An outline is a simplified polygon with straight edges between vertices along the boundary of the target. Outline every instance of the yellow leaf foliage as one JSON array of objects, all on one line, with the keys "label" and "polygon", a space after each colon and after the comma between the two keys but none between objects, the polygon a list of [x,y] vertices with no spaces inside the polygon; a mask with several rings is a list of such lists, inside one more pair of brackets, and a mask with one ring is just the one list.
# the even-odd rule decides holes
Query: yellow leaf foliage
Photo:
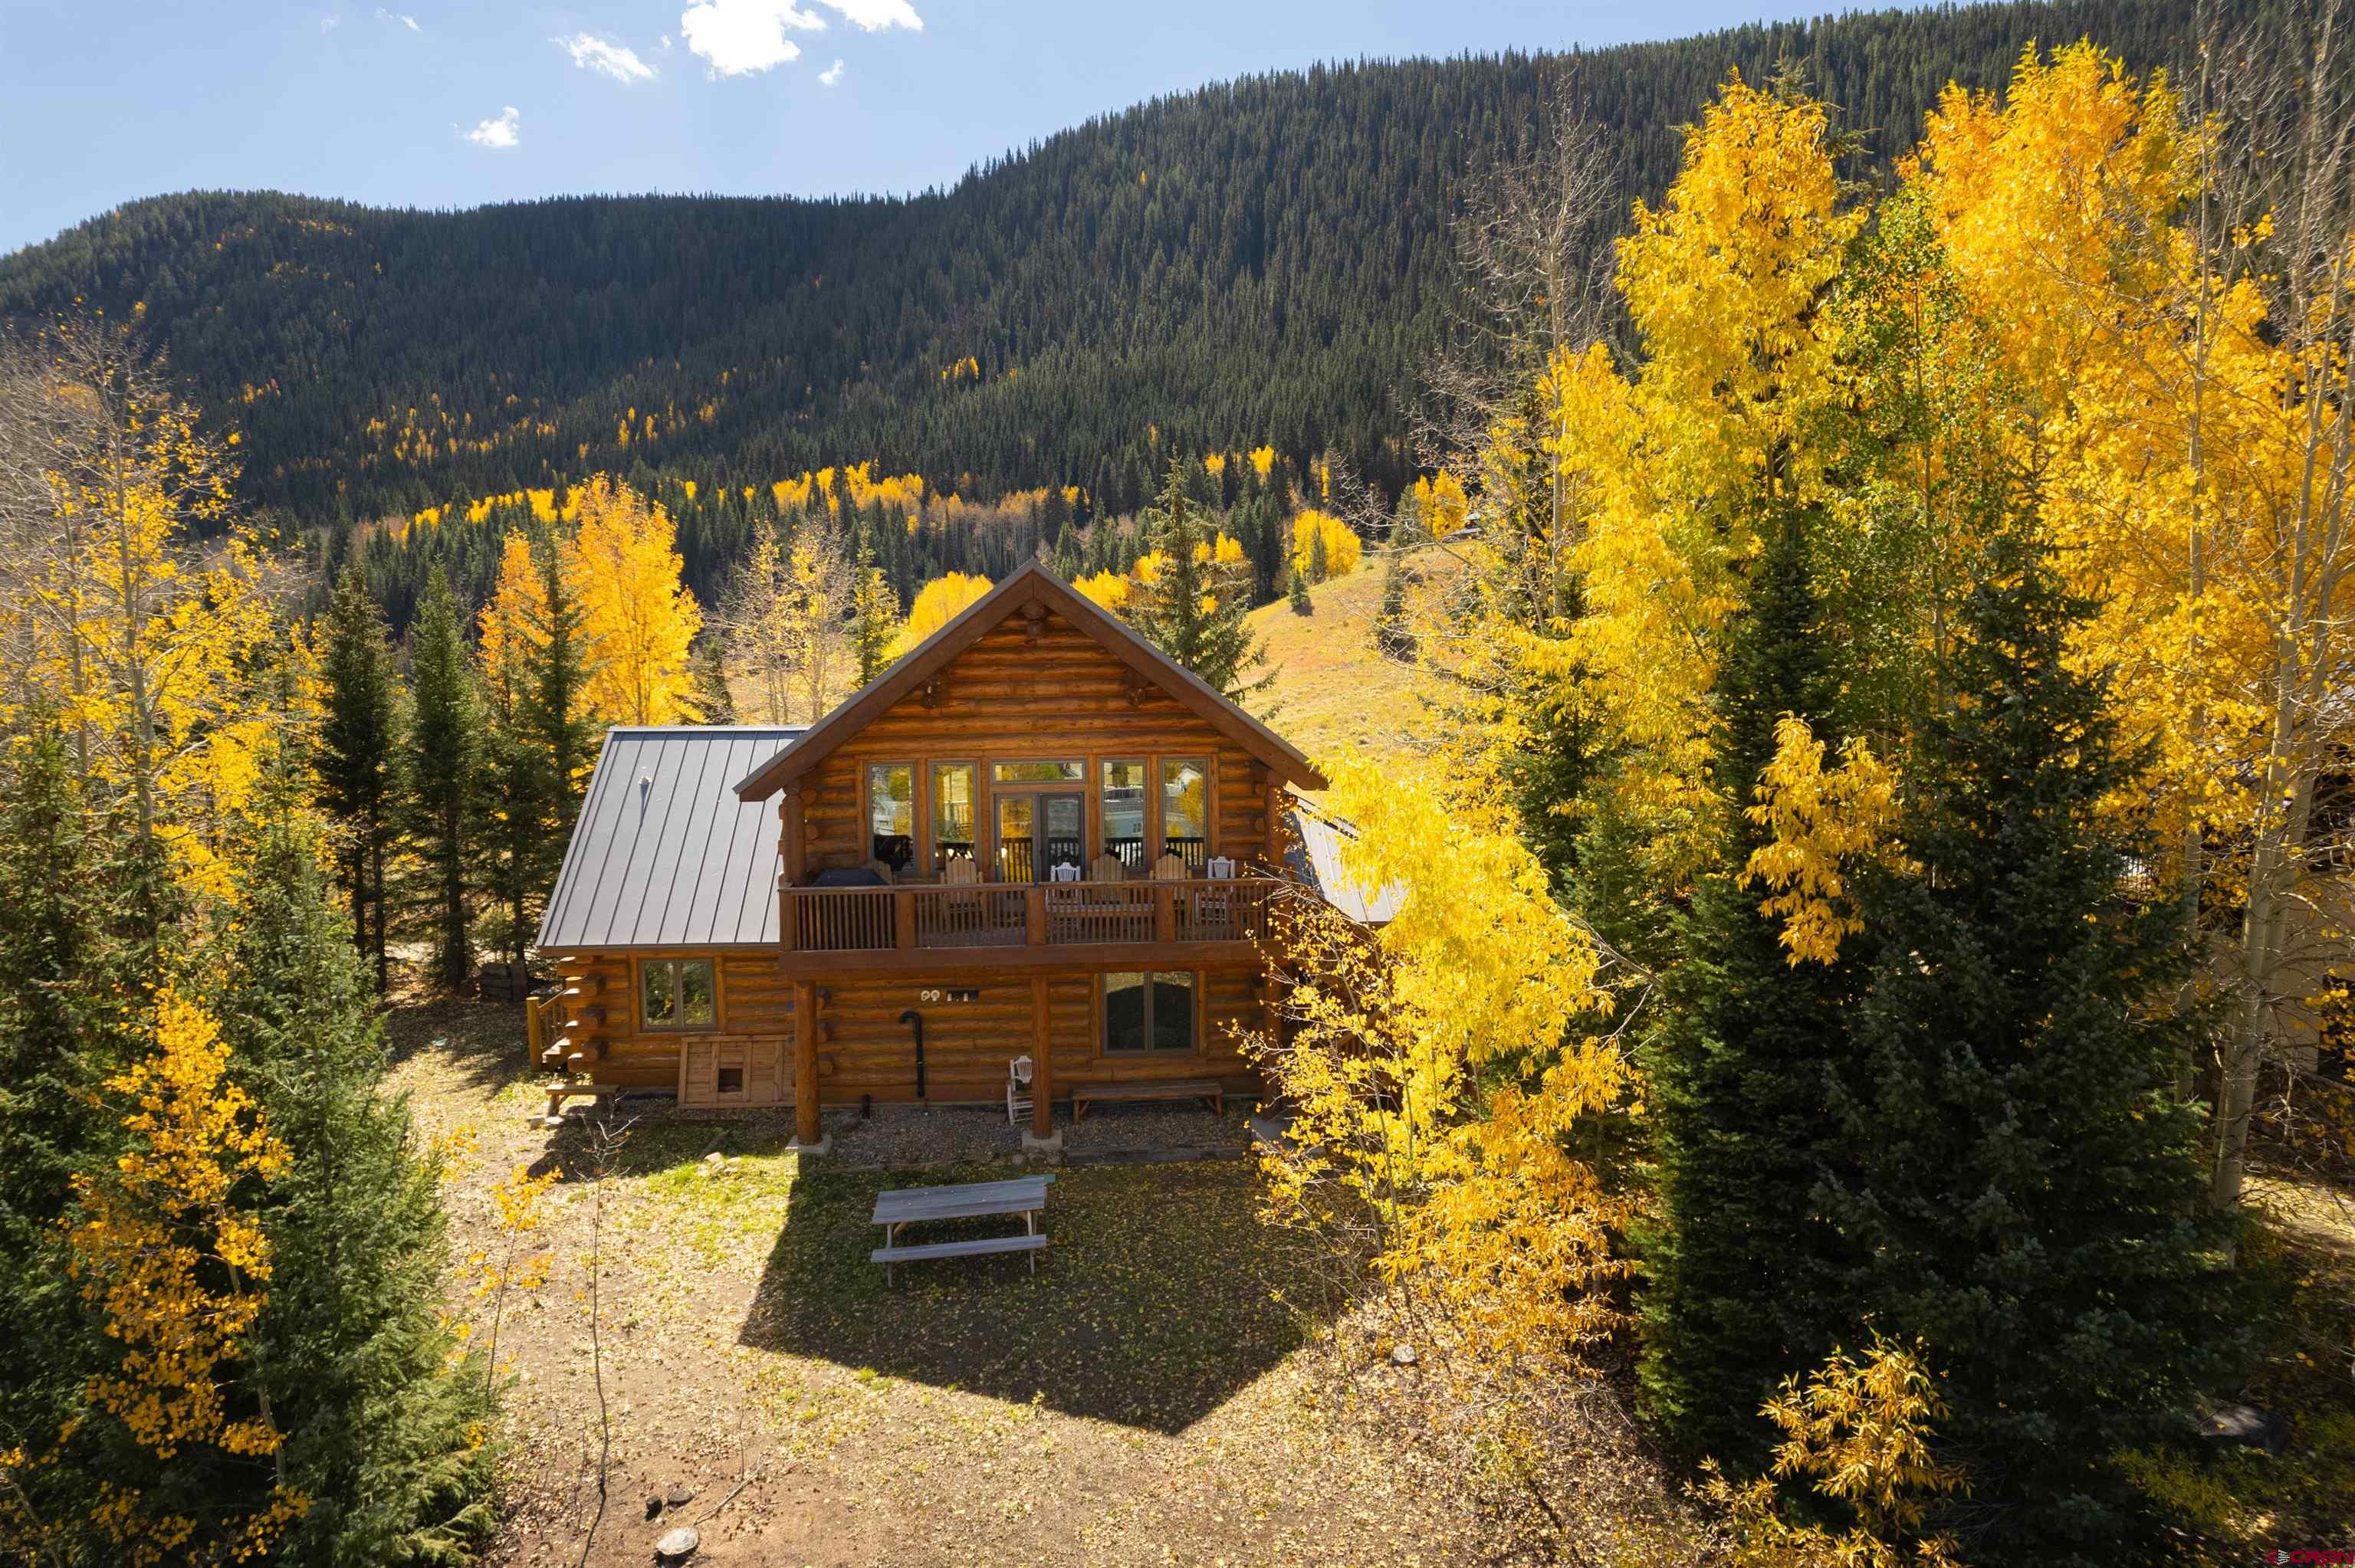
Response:
[{"label": "yellow leaf foliage", "polygon": [[[271,1244],[248,1206],[254,1187],[283,1174],[289,1156],[250,1098],[228,1078],[229,1054],[214,1019],[168,989],[156,1000],[154,1054],[108,1080],[106,1088],[127,1102],[123,1122],[132,1144],[109,1173],[76,1177],[79,1215],[70,1222],[69,1272],[123,1351],[115,1370],[91,1378],[88,1395],[98,1409],[120,1422],[131,1439],[163,1461],[197,1444],[250,1458],[275,1454],[282,1440],[265,1414],[234,1417],[229,1413],[231,1369],[247,1354],[246,1340],[263,1305],[272,1266]],[[110,1487],[98,1522],[136,1563],[162,1562],[197,1533],[196,1520],[151,1509],[134,1489]],[[214,1532],[260,1550],[308,1505],[282,1488],[257,1517],[218,1523]]]},{"label": "yellow leaf foliage", "polygon": [[918,593],[905,620],[890,649],[891,657],[898,657],[935,633],[958,613],[990,591],[994,585],[987,577],[953,571],[926,582]]},{"label": "yellow leaf foliage", "polygon": [[1591,1168],[1569,1153],[1573,1130],[1626,1100],[1633,1073],[1614,1042],[1580,1035],[1579,1020],[1602,1007],[1596,948],[1550,897],[1544,874],[1495,800],[1396,764],[1348,756],[1331,765],[1329,809],[1351,821],[1344,873],[1360,888],[1403,893],[1397,916],[1370,933],[1314,900],[1286,910],[1279,948],[1288,968],[1287,1030],[1245,1043],[1295,1113],[1289,1146],[1264,1155],[1272,1216],[1314,1228],[1336,1203],[1368,1213],[1378,1237],[1373,1262],[1384,1279],[1442,1298],[1483,1364],[1566,1356],[1608,1330],[1613,1315],[1601,1287],[1622,1273],[1608,1241],[1627,1213]]},{"label": "yellow leaf foliage", "polygon": [[1859,739],[1847,743],[1839,768],[1824,769],[1825,747],[1803,719],[1786,713],[1775,726],[1776,753],[1762,773],[1754,802],[1744,809],[1750,821],[1771,831],[1772,838],[1750,855],[1743,875],[1771,891],[1760,909],[1785,921],[1780,938],[1793,966],[1807,960],[1834,963],[1841,938],[1864,928],[1847,902],[1844,869],[1885,849],[1897,815],[1897,776]]},{"label": "yellow leaf foliage", "polygon": [[675,546],[676,528],[666,509],[600,474],[583,492],[578,531],[568,546],[575,558],[583,640],[589,653],[584,694],[590,712],[614,723],[645,726],[690,721],[701,716],[693,701],[688,651],[703,622],[700,608],[681,581],[683,562]]},{"label": "yellow leaf foliage", "polygon": [[1305,574],[1313,568],[1314,542],[1320,537],[1324,540],[1327,578],[1340,577],[1356,569],[1361,558],[1362,547],[1359,535],[1341,519],[1321,510],[1311,507],[1297,514],[1293,521],[1292,570]]}]

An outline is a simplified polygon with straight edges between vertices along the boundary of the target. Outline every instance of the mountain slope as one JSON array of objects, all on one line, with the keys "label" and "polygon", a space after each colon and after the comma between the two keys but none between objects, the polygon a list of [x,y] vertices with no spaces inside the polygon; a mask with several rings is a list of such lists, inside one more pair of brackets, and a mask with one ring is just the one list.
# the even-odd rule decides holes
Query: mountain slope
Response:
[{"label": "mountain slope", "polygon": [[[1270,444],[1301,461],[1331,447],[1380,484],[1411,472],[1399,402],[1443,334],[1449,305],[1446,219],[1452,184],[1470,158],[1531,122],[1548,61],[1518,57],[1352,65],[1246,79],[1094,121],[975,171],[953,188],[905,199],[567,198],[453,213],[378,209],[272,193],[191,193],[135,203],[0,261],[0,313],[36,318],[83,298],[119,315],[137,306],[205,406],[245,430],[248,496],[318,520],[379,515],[640,463],[742,484],[865,458],[971,495],[1044,483],[1080,484],[1106,511],[1134,508],[1168,450]],[[2070,0],[1914,13],[1870,13],[1580,56],[1579,87],[1616,148],[1628,194],[1657,194],[1674,167],[1677,132],[1730,68],[1758,78],[1787,58],[1863,132],[1859,173],[1907,143],[1942,83],[1998,84],[2024,43],[2090,34],[2142,66],[2179,56],[2190,0]]]}]

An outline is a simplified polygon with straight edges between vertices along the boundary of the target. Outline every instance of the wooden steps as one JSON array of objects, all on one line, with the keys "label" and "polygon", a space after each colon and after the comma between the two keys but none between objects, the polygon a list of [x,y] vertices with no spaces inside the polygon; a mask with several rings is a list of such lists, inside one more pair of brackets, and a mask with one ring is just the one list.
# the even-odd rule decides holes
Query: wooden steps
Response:
[{"label": "wooden steps", "polygon": [[527,1123],[546,1128],[559,1127],[565,1118],[565,1103],[571,1098],[587,1098],[593,1106],[605,1104],[620,1092],[620,1086],[561,1078],[546,1085],[547,1103],[543,1114],[527,1118]]}]

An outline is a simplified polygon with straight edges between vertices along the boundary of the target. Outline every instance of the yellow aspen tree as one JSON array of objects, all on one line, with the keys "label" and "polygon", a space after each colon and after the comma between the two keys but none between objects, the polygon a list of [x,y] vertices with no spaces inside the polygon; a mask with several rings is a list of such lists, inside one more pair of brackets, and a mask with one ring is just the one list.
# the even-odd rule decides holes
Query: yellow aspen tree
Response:
[{"label": "yellow aspen tree", "polygon": [[236,437],[209,435],[156,365],[135,354],[126,334],[96,323],[62,323],[40,338],[39,392],[59,413],[39,454],[52,527],[32,558],[12,564],[20,610],[37,630],[38,683],[61,703],[60,718],[87,775],[108,785],[129,808],[138,835],[167,854],[176,876],[200,885],[218,881],[215,853],[224,821],[253,780],[248,669],[275,632],[264,589],[266,567],[257,539],[240,527],[206,547],[195,536],[229,518]]},{"label": "yellow aspen tree", "polygon": [[773,724],[789,723],[794,667],[793,600],[784,555],[773,530],[763,530],[751,555],[731,579],[722,601],[720,618],[730,651],[752,674],[760,722]]},{"label": "yellow aspen tree", "polygon": [[583,638],[590,651],[586,693],[591,711],[615,723],[657,725],[695,720],[690,649],[703,620],[700,609],[681,580],[683,562],[676,548],[676,527],[666,508],[601,475],[591,482],[582,497],[578,532],[569,545],[578,562]]},{"label": "yellow aspen tree", "polygon": [[1570,1153],[1573,1130],[1625,1106],[1635,1089],[1632,1069],[1614,1041],[1581,1033],[1580,1022],[1604,1006],[1598,948],[1550,896],[1544,873],[1487,789],[1350,755],[1331,764],[1328,806],[1358,830],[1346,841],[1344,874],[1360,891],[1395,905],[1394,917],[1376,928],[1356,925],[1316,899],[1287,906],[1282,917],[1285,1028],[1247,1036],[1245,1046],[1295,1111],[1293,1137],[1263,1156],[1273,1219],[1322,1234],[1337,1224],[1370,1252],[1377,1278],[1410,1291],[1450,1322],[1469,1367],[1500,1373],[1527,1358],[1555,1365],[1607,1331],[1614,1318],[1604,1287],[1624,1271],[1608,1240],[1628,1216],[1596,1172]]},{"label": "yellow aspen tree", "polygon": [[1628,747],[1617,788],[1630,820],[1646,824],[1654,872],[1667,886],[1682,886],[1708,853],[1717,821],[1707,779],[1720,630],[1744,604],[1743,567],[1760,550],[1759,520],[1777,509],[1826,500],[1822,445],[1805,438],[1836,397],[1837,334],[1826,302],[1865,215],[1842,207],[1827,112],[1821,104],[1786,91],[1756,90],[1732,76],[1688,136],[1680,171],[1659,208],[1636,203],[1633,232],[1618,242],[1616,281],[1646,355],[1632,381],[1619,376],[1602,348],[1559,357],[1547,370],[1548,415],[1540,441],[1578,493],[1579,533],[1568,563],[1583,586],[1584,612],[1554,658],[1570,669]]},{"label": "yellow aspen tree", "polygon": [[892,649],[895,657],[920,643],[947,623],[954,616],[990,591],[994,583],[986,576],[952,571],[925,583],[918,592]]},{"label": "yellow aspen tree", "polygon": [[[123,1123],[132,1144],[109,1173],[76,1178],[79,1211],[70,1220],[69,1272],[122,1350],[115,1367],[90,1380],[90,1403],[161,1463],[199,1447],[250,1458],[273,1458],[283,1442],[258,1383],[250,1396],[235,1377],[272,1275],[272,1247],[250,1205],[257,1189],[285,1171],[290,1158],[250,1098],[227,1077],[229,1053],[212,1017],[168,990],[156,1001],[154,1054],[108,1081],[107,1088],[128,1102]],[[250,1516],[204,1520],[153,1504],[133,1487],[105,1483],[94,1522],[136,1563],[257,1556],[309,1503],[282,1476],[268,1502]]]},{"label": "yellow aspen tree", "polygon": [[2009,414],[2015,463],[2038,477],[2072,588],[2101,607],[2076,640],[2083,662],[2110,670],[2127,732],[2154,756],[2150,788],[2124,792],[2115,809],[2147,816],[2177,850],[2167,874],[2190,910],[2238,910],[2215,945],[2229,955],[2212,1190],[2220,1204],[2239,1201],[2250,1107],[2259,1062],[2293,1020],[2333,925],[2311,874],[2315,786],[2350,732],[2343,694],[2355,681],[2350,639],[2349,454],[2355,443],[2346,368],[2355,324],[2355,228],[2347,192],[2355,175],[2327,40],[2318,53],[2300,38],[2282,76],[2217,88],[2211,60],[2195,77],[2203,106],[2284,89],[2300,114],[2283,134],[2207,112],[2188,117],[2169,83],[2141,83],[2089,44],[2020,59],[2005,99],[1948,93],[1910,178],[1925,191],[1955,270],[1998,335],[2009,380],[2022,390]]},{"label": "yellow aspen tree", "polygon": [[1314,574],[1320,548],[1325,578],[1343,577],[1355,570],[1362,558],[1362,543],[1359,535],[1339,517],[1316,507],[1299,512],[1293,519],[1291,565],[1295,573]]}]

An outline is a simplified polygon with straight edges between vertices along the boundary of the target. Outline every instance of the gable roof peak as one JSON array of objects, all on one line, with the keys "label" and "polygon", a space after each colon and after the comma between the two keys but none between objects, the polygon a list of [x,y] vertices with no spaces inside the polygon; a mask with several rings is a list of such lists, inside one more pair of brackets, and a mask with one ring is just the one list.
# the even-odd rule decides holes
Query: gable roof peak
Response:
[{"label": "gable roof peak", "polygon": [[742,779],[735,789],[744,800],[762,800],[815,768],[874,718],[936,676],[950,662],[1020,609],[1038,625],[1049,612],[1058,614],[1136,674],[1162,690],[1265,764],[1283,781],[1321,789],[1327,781],[1305,755],[1272,730],[1034,558],[1024,563],[819,721],[794,743]]}]

